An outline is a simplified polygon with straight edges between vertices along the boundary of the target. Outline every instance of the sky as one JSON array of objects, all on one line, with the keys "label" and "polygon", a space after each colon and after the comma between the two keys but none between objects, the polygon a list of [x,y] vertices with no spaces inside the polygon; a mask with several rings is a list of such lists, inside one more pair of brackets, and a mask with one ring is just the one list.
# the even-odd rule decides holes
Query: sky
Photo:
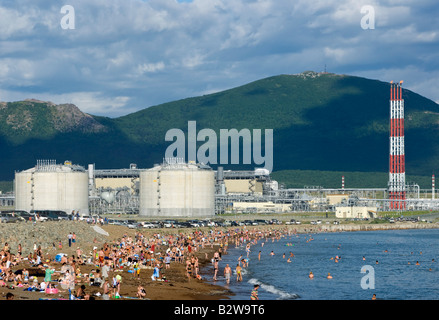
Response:
[{"label": "sky", "polygon": [[89,114],[111,117],[119,117],[152,106],[171,101],[222,91],[264,78],[281,74],[296,74],[308,70],[329,72],[365,77],[388,82],[404,80],[405,87],[439,103],[439,2],[434,0],[178,0],[0,0],[0,101],[17,101],[30,98],[57,103],[72,103]]}]

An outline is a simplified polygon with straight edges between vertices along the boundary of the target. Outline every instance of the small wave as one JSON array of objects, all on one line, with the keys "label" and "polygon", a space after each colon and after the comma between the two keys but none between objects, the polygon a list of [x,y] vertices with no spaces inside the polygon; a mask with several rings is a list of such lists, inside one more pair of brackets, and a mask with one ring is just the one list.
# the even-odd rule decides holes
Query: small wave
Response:
[{"label": "small wave", "polygon": [[254,285],[256,284],[259,285],[261,289],[279,296],[278,300],[287,300],[296,299],[300,297],[299,295],[291,293],[288,293],[279,289],[278,289],[272,285],[269,285],[265,284],[258,280],[254,278],[251,279],[247,282]]}]

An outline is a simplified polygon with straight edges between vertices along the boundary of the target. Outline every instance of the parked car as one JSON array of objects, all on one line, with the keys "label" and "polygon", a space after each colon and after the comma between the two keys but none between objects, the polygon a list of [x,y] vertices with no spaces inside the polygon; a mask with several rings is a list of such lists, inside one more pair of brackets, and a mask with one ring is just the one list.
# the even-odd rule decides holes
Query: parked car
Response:
[{"label": "parked car", "polygon": [[154,227],[155,228],[162,228],[162,223],[161,225],[160,221],[150,221],[152,222],[148,222],[151,223]]},{"label": "parked car", "polygon": [[38,215],[40,221],[47,220],[51,221],[66,220],[70,220],[70,217],[66,212],[57,210],[33,210],[29,213],[36,215]]},{"label": "parked car", "polygon": [[212,227],[216,226],[216,223],[212,221],[208,221],[207,224],[208,227]]},{"label": "parked car", "polygon": [[154,224],[147,222],[142,222],[140,223],[143,228],[155,228],[156,226]]},{"label": "parked car", "polygon": [[122,220],[116,220],[118,219],[114,220],[114,223],[112,224],[117,225],[123,226],[124,225],[124,221]]},{"label": "parked car", "polygon": [[207,226],[209,221],[201,220],[199,220],[198,223],[200,227],[205,227]]},{"label": "parked car", "polygon": [[174,225],[177,227],[181,227],[192,228],[193,226],[190,222],[184,221],[185,222],[180,222]]},{"label": "parked car", "polygon": [[48,215],[43,214],[39,211],[31,210],[30,213],[31,216],[33,217],[32,220],[43,222],[43,221],[47,221],[50,219],[46,216]]},{"label": "parked car", "polygon": [[232,222],[227,220],[223,222],[222,225],[227,227],[232,226]]},{"label": "parked car", "polygon": [[193,227],[200,227],[200,222],[197,220],[188,220],[190,221],[186,221],[189,222],[192,226]]},{"label": "parked car", "polygon": [[0,219],[1,223],[14,223],[22,220],[20,218],[16,216],[11,213],[6,213],[2,212],[1,214],[0,212]]},{"label": "parked car", "polygon": [[165,221],[163,223],[163,227],[168,228],[173,228],[171,227],[175,224],[173,222]]},{"label": "parked car", "polygon": [[125,221],[127,222],[125,223],[128,228],[133,229],[139,228],[143,226],[142,225],[136,221],[134,220],[127,220],[129,221]]},{"label": "parked car", "polygon": [[55,218],[56,221],[56,219],[61,220],[71,220],[70,215],[63,211],[51,211],[49,214],[49,216],[51,216]]},{"label": "parked car", "polygon": [[33,218],[32,217],[27,211],[21,210],[9,210],[7,211],[3,211],[0,213],[10,214],[15,217],[18,217],[20,221],[29,221],[29,218]]},{"label": "parked car", "polygon": [[31,215],[26,211],[16,210],[18,211],[14,211],[15,215],[17,216],[24,221],[28,221],[32,220],[32,215]]}]

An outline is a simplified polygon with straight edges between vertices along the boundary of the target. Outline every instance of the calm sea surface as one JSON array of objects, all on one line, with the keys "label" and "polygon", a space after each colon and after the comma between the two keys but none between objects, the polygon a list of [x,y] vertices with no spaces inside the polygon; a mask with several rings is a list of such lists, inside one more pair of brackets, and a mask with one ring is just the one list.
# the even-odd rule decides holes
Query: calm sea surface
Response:
[{"label": "calm sea surface", "polygon": [[[243,272],[243,282],[237,282],[235,273],[230,284],[226,285],[222,272],[227,263],[235,270],[239,255],[246,257],[245,245],[237,248],[233,245],[229,245],[229,255],[224,255],[219,264],[219,279],[215,283],[224,286],[236,294],[231,299],[249,300],[253,284],[260,284],[259,295],[260,300],[293,299],[318,300],[370,300],[374,293],[378,299],[393,300],[431,300],[439,298],[439,229],[425,229],[423,230],[399,230],[308,234],[288,235],[279,240],[259,241],[256,245],[252,245],[249,257],[249,265]],[[211,279],[213,272],[210,266],[205,272],[205,277]],[[289,264],[287,261],[292,252],[294,256]],[[314,280],[308,277],[311,270],[314,275]],[[333,278],[326,279],[329,272]],[[362,272],[363,267],[367,268],[367,272]],[[261,250],[261,260],[257,258]],[[373,290],[366,286],[374,286]],[[338,262],[334,259],[338,256]],[[273,250],[274,256],[270,255]]]}]

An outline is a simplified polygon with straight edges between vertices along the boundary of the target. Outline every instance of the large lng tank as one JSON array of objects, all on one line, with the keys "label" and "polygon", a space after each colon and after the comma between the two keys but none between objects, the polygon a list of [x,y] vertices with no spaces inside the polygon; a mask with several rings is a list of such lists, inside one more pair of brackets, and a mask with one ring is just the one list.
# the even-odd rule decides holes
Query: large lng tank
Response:
[{"label": "large lng tank", "polygon": [[78,211],[82,214],[88,214],[88,173],[83,167],[72,165],[69,161],[62,164],[57,164],[51,160],[40,160],[35,167],[15,174],[14,189],[15,187],[15,209],[28,211],[35,210],[60,210],[70,214],[73,210]]},{"label": "large lng tank", "polygon": [[162,165],[157,165],[151,169],[143,170],[140,174],[140,203],[139,214],[142,216],[157,217],[207,217],[215,215],[215,183],[214,172],[208,167],[193,163],[176,162],[174,163],[165,163]]}]

